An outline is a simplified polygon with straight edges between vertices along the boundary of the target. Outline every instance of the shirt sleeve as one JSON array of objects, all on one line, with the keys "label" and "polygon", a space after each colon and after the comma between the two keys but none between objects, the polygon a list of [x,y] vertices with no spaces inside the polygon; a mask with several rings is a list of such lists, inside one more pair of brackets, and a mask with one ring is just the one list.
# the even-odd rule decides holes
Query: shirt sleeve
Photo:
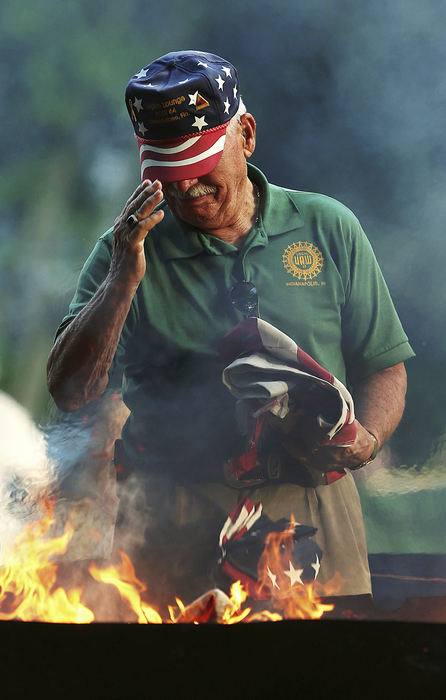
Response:
[{"label": "shirt sleeve", "polygon": [[414,356],[413,352],[396,311],[387,286],[371,246],[358,221],[355,217],[350,226],[350,272],[346,290],[345,304],[342,312],[343,334],[343,350],[346,361],[349,378],[354,383],[377,371],[393,366]]},{"label": "shirt sleeve", "polygon": [[[85,263],[79,276],[74,296],[69,306],[68,312],[64,317],[56,332],[55,339],[56,341],[63,332],[83,308],[87,305],[107,276],[110,267],[112,248],[110,237],[110,231],[100,237]],[[122,372],[119,367],[119,358],[122,352],[119,344],[116,353],[108,372],[109,378],[108,389],[117,389],[121,387],[122,381]]]}]

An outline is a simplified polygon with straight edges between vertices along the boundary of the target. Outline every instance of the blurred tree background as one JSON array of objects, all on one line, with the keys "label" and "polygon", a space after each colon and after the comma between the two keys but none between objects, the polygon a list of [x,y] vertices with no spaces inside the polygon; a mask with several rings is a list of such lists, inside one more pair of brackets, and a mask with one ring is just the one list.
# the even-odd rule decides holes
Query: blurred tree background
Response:
[{"label": "blurred tree background", "polygon": [[182,48],[204,49],[224,56],[237,66],[244,100],[258,122],[258,144],[253,160],[273,182],[303,190],[319,191],[341,200],[356,212],[372,243],[418,358],[408,363],[409,389],[406,415],[393,440],[404,464],[423,463],[443,433],[446,421],[444,338],[442,311],[446,293],[445,266],[446,80],[445,3],[434,0],[376,0],[371,4],[354,0],[243,0],[213,4],[206,1],[92,0],[3,0],[0,11],[2,114],[0,200],[0,385],[44,424],[48,419],[50,402],[45,380],[45,364],[55,331],[71,298],[79,271],[97,237],[110,226],[139,179],[138,156],[122,93],[130,76],[159,55]]}]

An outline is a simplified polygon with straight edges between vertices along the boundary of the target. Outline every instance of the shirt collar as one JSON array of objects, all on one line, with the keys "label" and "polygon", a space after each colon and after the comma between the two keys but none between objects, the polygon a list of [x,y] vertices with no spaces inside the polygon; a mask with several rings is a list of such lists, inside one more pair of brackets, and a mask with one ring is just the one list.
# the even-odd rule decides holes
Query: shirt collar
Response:
[{"label": "shirt collar", "polygon": [[[158,245],[160,256],[164,259],[188,258],[204,253],[222,255],[237,251],[235,247],[213,236],[207,235],[192,227],[175,217],[165,202],[161,205],[165,211],[165,216],[163,220],[154,231],[159,232]],[[253,165],[248,164],[248,176],[258,185],[261,196],[261,224],[268,238],[286,233],[294,229],[300,228],[305,224],[294,199],[292,191],[270,184],[262,172]],[[169,235],[163,234],[164,227],[169,226]]]},{"label": "shirt collar", "polygon": [[269,183],[264,175],[259,169],[248,163],[248,172],[250,179],[258,185],[261,196],[261,216],[263,227],[268,237],[284,234],[294,229],[300,228],[305,224],[293,196],[295,192]]}]

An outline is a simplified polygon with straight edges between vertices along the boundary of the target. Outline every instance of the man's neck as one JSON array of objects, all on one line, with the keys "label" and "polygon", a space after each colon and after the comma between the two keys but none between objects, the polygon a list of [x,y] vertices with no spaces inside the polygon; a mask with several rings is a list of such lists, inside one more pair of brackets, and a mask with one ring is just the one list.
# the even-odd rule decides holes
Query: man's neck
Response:
[{"label": "man's neck", "polygon": [[246,195],[245,206],[241,207],[239,215],[230,226],[215,229],[211,228],[201,228],[202,232],[216,237],[239,248],[241,248],[245,239],[254,226],[257,220],[259,211],[259,192],[257,186],[249,180]]}]

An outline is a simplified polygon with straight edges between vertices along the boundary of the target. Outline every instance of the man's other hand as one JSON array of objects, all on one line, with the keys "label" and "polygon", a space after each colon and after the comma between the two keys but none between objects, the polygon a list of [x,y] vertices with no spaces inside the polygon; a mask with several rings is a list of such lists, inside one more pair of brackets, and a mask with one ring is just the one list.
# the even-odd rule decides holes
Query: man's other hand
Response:
[{"label": "man's other hand", "polygon": [[286,439],[281,443],[286,452],[303,464],[308,467],[323,472],[338,470],[345,468],[354,469],[369,459],[375,447],[374,437],[355,419],[355,424],[357,431],[355,442],[349,446],[343,447],[331,445],[310,443],[306,440],[298,440]]}]

